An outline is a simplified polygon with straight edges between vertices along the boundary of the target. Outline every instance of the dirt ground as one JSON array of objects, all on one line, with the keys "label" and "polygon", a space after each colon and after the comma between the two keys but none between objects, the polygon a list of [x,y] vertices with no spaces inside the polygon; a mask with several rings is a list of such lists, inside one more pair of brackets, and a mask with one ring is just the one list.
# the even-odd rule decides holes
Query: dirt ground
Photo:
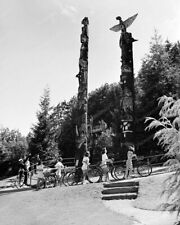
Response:
[{"label": "dirt ground", "polygon": [[133,224],[133,219],[121,214],[114,212],[106,207],[101,199],[102,184],[87,184],[85,185],[81,185],[70,187],[64,187],[66,186],[44,189],[39,191],[33,190],[29,190],[17,192],[12,192],[9,188],[9,192],[4,191],[4,190],[0,192],[0,204],[1,202],[0,211],[0,224],[5,225],[74,225],[117,225],[129,225]]}]

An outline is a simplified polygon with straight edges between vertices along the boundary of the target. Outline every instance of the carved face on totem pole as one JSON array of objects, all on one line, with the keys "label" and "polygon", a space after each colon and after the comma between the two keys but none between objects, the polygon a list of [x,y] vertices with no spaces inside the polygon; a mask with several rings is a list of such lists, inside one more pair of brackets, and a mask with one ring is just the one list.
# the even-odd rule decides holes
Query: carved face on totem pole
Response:
[{"label": "carved face on totem pole", "polygon": [[124,141],[126,142],[131,140],[132,141],[133,140],[134,120],[134,82],[133,63],[133,59],[132,42],[137,41],[133,38],[131,33],[127,32],[127,28],[131,25],[138,15],[136,14],[133,16],[128,18],[127,20],[123,21],[121,17],[119,16],[115,18],[120,22],[116,25],[110,28],[111,31],[117,32],[121,31],[119,43],[119,46],[121,50],[121,72],[120,79],[121,81],[122,95],[120,103],[121,105],[121,117],[122,131],[124,135]]},{"label": "carved face on totem pole", "polygon": [[89,25],[89,21],[87,17],[84,17],[81,23],[86,26]]}]

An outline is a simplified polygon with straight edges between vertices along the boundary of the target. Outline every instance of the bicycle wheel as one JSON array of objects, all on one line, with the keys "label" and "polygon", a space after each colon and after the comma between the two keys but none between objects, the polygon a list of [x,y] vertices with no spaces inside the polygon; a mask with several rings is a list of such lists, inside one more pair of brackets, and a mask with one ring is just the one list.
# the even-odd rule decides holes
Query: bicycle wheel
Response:
[{"label": "bicycle wheel", "polygon": [[41,178],[38,182],[37,186],[35,187],[39,190],[45,188],[45,179],[47,178],[43,179],[45,178]]},{"label": "bicycle wheel", "polygon": [[70,173],[71,172],[66,172],[68,173],[64,173],[62,177],[62,183],[66,186],[68,186],[68,177]]},{"label": "bicycle wheel", "polygon": [[57,186],[56,185],[56,179],[55,175],[48,175],[50,176],[46,177],[46,187],[48,188]]},{"label": "bicycle wheel", "polygon": [[87,175],[87,178],[90,183],[97,183],[101,181],[102,179],[102,172],[97,168],[89,168]]},{"label": "bicycle wheel", "polygon": [[116,180],[120,180],[124,179],[125,173],[125,169],[121,166],[115,166],[114,172],[114,176]]},{"label": "bicycle wheel", "polygon": [[70,186],[74,185],[75,183],[76,185],[75,179],[76,181],[75,176],[75,172],[73,172],[69,173],[69,175],[67,177],[67,184]]},{"label": "bicycle wheel", "polygon": [[17,175],[14,181],[14,187],[19,188],[20,188],[19,183],[19,175]]},{"label": "bicycle wheel", "polygon": [[117,179],[115,175],[115,167],[114,166],[110,168],[110,172],[111,176],[115,181]]},{"label": "bicycle wheel", "polygon": [[152,166],[149,164],[141,164],[137,166],[137,171],[140,176],[144,177],[149,176],[152,172]]},{"label": "bicycle wheel", "polygon": [[18,174],[16,178],[15,185],[18,189],[19,188],[23,186],[25,177],[24,174],[21,174],[21,177],[20,174]]}]

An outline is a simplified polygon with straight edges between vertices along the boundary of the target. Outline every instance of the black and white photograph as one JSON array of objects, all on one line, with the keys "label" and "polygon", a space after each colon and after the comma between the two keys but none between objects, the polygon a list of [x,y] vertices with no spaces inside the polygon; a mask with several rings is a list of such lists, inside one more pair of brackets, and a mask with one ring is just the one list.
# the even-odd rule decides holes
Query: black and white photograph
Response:
[{"label": "black and white photograph", "polygon": [[69,0],[0,0],[0,161],[0,225],[165,225],[180,225],[180,0],[174,0]]}]

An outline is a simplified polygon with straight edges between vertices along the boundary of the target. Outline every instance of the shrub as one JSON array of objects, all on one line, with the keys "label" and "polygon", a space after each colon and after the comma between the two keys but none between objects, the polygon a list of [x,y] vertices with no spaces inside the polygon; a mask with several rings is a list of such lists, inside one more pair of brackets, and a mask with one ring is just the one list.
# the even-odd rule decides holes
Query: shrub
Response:
[{"label": "shrub", "polygon": [[158,139],[158,144],[165,150],[165,155],[168,159],[166,161],[164,165],[169,166],[170,171],[174,171],[172,175],[166,181],[166,190],[163,191],[168,195],[168,199],[171,199],[170,203],[164,205],[164,208],[172,211],[177,210],[178,216],[180,213],[180,99],[177,100],[172,97],[163,96],[159,100],[159,104],[161,108],[159,115],[161,117],[158,119],[147,117],[145,123],[149,123],[146,128],[146,130],[155,129],[155,133],[154,138]]}]

